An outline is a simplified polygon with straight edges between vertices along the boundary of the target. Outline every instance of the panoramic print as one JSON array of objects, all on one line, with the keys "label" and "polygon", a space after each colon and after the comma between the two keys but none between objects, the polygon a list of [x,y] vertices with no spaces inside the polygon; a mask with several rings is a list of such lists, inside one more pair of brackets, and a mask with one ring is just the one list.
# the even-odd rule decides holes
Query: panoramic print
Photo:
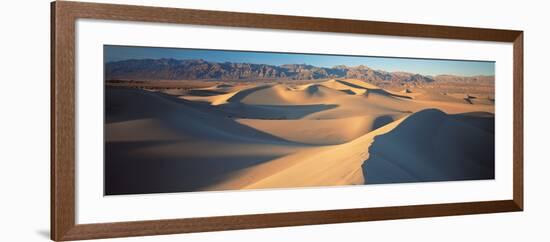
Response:
[{"label": "panoramic print", "polygon": [[104,181],[105,195],[312,187],[494,179],[495,155],[495,61],[452,60],[316,54],[121,46],[105,45],[104,50]]}]

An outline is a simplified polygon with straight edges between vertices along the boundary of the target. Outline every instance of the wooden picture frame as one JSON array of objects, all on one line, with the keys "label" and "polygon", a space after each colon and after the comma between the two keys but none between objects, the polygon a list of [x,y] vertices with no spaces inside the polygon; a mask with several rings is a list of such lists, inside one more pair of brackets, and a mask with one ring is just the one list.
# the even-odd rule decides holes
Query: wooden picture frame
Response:
[{"label": "wooden picture frame", "polygon": [[[412,218],[519,211],[523,210],[523,31],[457,27],[323,18],[244,13],[167,8],[58,1],[51,3],[51,239],[57,241],[168,234],[228,230],[337,223]],[[508,200],[370,208],[263,214],[145,221],[135,221],[93,224],[76,224],[75,219],[75,61],[75,23],[77,19],[96,19],[221,26],[344,33],[471,40],[506,42],[513,43],[513,118],[513,199]]]}]

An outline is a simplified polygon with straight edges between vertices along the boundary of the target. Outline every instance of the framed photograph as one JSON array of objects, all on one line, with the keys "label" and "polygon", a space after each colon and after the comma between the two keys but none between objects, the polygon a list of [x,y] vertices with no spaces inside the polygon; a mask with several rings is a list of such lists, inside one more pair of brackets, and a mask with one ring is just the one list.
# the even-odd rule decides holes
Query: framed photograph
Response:
[{"label": "framed photograph", "polygon": [[518,211],[523,211],[523,31],[228,12],[73,2],[52,2],[51,137],[51,239],[58,241],[351,222]]}]

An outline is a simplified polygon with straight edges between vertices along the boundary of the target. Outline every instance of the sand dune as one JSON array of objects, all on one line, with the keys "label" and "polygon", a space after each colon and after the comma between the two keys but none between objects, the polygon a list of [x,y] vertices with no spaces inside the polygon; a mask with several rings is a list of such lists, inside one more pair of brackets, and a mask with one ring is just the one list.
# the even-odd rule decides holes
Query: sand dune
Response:
[{"label": "sand dune", "polygon": [[237,122],[284,139],[301,143],[325,145],[336,144],[340,144],[348,142],[373,130],[397,119],[401,115],[376,116],[361,116],[338,119],[314,120],[307,119],[299,120],[269,120],[247,119],[238,119]]},{"label": "sand dune", "polygon": [[209,190],[242,189],[277,188],[283,184],[287,187],[322,186],[339,185],[356,185],[365,183],[365,178],[361,167],[365,160],[369,158],[368,148],[373,141],[374,137],[389,132],[402,122],[403,118],[388,124],[347,143],[339,145],[325,146],[296,152],[290,155],[286,156],[242,170],[221,183],[207,188]]},{"label": "sand dune", "polygon": [[[494,179],[494,156],[481,150],[495,143],[492,134],[475,125],[472,122],[484,127],[490,124],[492,118],[488,116],[483,121],[467,115],[453,116],[434,109],[428,109],[404,118],[397,120],[347,143],[340,145],[328,146],[302,151],[240,171],[225,182],[208,188],[213,190],[236,189],[276,188],[284,184],[289,187],[318,186],[360,184],[394,183],[450,180],[483,179]],[[437,129],[432,129],[430,121],[442,126]],[[406,134],[405,141],[399,139]]]},{"label": "sand dune", "polygon": [[[365,90],[361,95],[352,94],[339,90],[330,88],[332,82],[344,87],[354,88],[345,84],[345,82],[334,80],[317,84],[302,85],[294,88],[281,84],[271,84],[252,87],[246,87],[240,90],[226,94],[209,96],[184,96],[180,98],[192,101],[204,102],[214,106],[218,106],[219,111],[237,118],[274,119],[303,119],[318,120],[348,118],[362,116],[367,116],[374,120],[382,116],[399,116],[423,108],[423,105],[418,105],[413,102],[407,102],[406,98],[399,97],[367,83],[361,84],[357,81],[348,84],[356,86],[360,90]],[[297,117],[291,112],[307,106],[312,107],[329,106],[333,107],[322,111],[318,110],[307,115]],[[284,113],[279,118],[273,117],[275,113],[279,114]],[[281,107],[279,111],[274,111],[277,107]],[[263,112],[259,109],[270,109]],[[261,113],[266,114],[264,118]]]},{"label": "sand dune", "polygon": [[249,93],[245,89],[242,93],[247,95],[236,95],[229,101],[258,105],[288,105],[311,104],[333,103],[335,99],[342,98],[348,94],[346,94],[337,90],[331,89],[318,84],[313,84],[301,89],[293,89],[281,84],[278,84],[270,86],[262,86]]},{"label": "sand dune", "polygon": [[[357,81],[348,85],[343,81],[332,80],[323,83],[303,85],[293,88],[280,84],[258,86],[223,95],[209,96],[210,105],[217,106],[219,111],[235,118],[240,123],[269,134],[296,142],[310,144],[340,144],[354,139],[394,120],[404,116],[414,110],[421,108],[413,103],[406,103],[398,97],[366,83],[362,85]],[[272,115],[279,112],[272,110],[279,108],[294,111],[304,109],[304,105],[334,105],[330,109],[313,111],[300,117],[284,113],[280,118],[263,116],[264,115]],[[330,87],[351,88],[363,90],[362,94],[356,95],[359,91],[353,95]],[[240,117],[238,113],[245,113],[247,117]],[[373,91],[369,98],[364,93]],[[192,100],[196,99],[186,97],[186,99]]]},{"label": "sand dune", "polygon": [[366,88],[350,86],[345,84],[340,81],[336,80],[331,80],[321,83],[321,85],[322,85],[332,89],[341,91],[345,92],[349,94],[358,95],[362,95],[366,93],[368,89]]},{"label": "sand dune", "polygon": [[483,116],[468,114],[448,115],[436,109],[428,109],[413,114],[406,119],[397,127],[387,134],[375,138],[373,144],[369,150],[370,156],[363,166],[363,172],[366,176],[366,182],[370,184],[383,183],[434,181],[480,179],[494,179],[494,152],[487,152],[486,148],[494,146],[494,133],[490,131],[494,129],[493,117],[490,113]]},{"label": "sand dune", "polygon": [[197,109],[185,101],[169,97],[160,93],[140,90],[111,88],[106,92],[108,118],[105,128],[105,152],[107,160],[105,178],[110,185],[106,190],[106,194],[141,193],[187,191],[197,190],[222,180],[226,176],[237,170],[295,152],[298,149],[307,149],[307,146],[285,140],[240,124],[231,119]]},{"label": "sand dune", "polygon": [[107,163],[105,180],[111,184],[106,194],[269,188],[427,181],[436,181],[444,179],[491,179],[494,159],[486,152],[494,141],[494,100],[481,101],[476,97],[467,97],[474,101],[468,102],[457,97],[434,92],[393,92],[359,80],[330,80],[299,85],[285,83],[237,84],[214,84],[199,88],[150,91],[133,88],[110,87],[106,89],[106,107],[105,146]]},{"label": "sand dune", "polygon": [[[249,140],[257,142],[277,142],[284,141],[268,134],[252,129],[240,124],[229,118],[199,109],[185,101],[182,101],[155,93],[134,89],[113,89],[108,91],[106,97],[111,106],[107,108],[107,114],[108,118],[106,128],[108,131],[106,137],[108,141],[112,134],[121,139],[120,135],[115,135],[119,133],[131,136],[135,135],[131,130],[137,131],[132,124],[141,121],[140,131],[141,135],[146,135],[148,129],[159,128],[168,129],[172,133],[184,137],[203,139],[215,138],[217,140],[221,139],[234,140]],[[111,125],[113,128],[114,131],[110,131]]]}]

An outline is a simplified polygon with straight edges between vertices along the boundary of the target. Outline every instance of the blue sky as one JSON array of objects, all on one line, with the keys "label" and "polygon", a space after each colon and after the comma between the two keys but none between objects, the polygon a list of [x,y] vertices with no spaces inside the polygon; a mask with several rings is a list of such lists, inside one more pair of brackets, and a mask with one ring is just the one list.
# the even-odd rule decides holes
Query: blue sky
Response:
[{"label": "blue sky", "polygon": [[104,57],[106,62],[117,61],[131,59],[158,59],[163,58],[186,59],[202,59],[207,61],[216,62],[250,63],[276,65],[289,64],[307,64],[320,67],[332,67],[336,65],[356,66],[361,65],[365,65],[371,68],[393,72],[394,71],[403,71],[427,75],[449,74],[466,76],[483,75],[494,75],[495,67],[495,62],[491,61],[475,61],[453,60],[425,59],[388,57],[353,56],[308,54],[282,53],[215,50],[171,48],[116,46],[106,45],[104,48]]}]

